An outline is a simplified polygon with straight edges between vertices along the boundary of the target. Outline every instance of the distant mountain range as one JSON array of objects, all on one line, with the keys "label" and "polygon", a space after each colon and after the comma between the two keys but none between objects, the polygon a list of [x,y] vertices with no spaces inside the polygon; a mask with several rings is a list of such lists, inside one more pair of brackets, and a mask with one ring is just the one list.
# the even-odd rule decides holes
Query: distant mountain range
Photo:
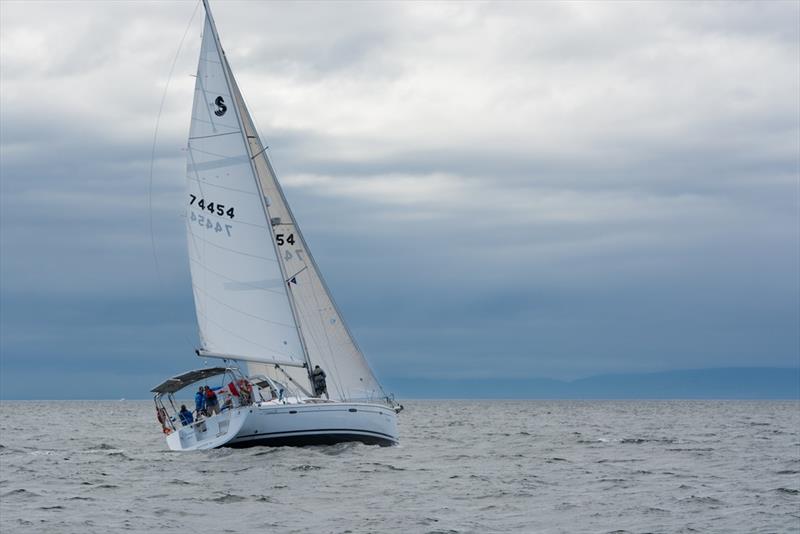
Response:
[{"label": "distant mountain range", "polygon": [[[393,378],[387,375],[383,381],[386,391],[394,393],[398,399],[793,399],[800,400],[800,368],[760,368],[720,368],[670,371],[654,373],[607,374],[569,381],[544,378],[492,379],[467,379],[457,380],[414,378]],[[55,375],[45,375],[41,378],[40,387],[33,389],[6,381],[0,389],[0,399],[110,399],[143,399],[149,387],[164,377],[154,374],[135,383],[121,386],[119,382],[111,379],[98,379],[92,388],[63,388],[63,382]]]},{"label": "distant mountain range", "polygon": [[387,380],[387,390],[394,391],[398,398],[441,398],[458,399],[465,398],[528,399],[800,399],[800,368],[714,368],[710,369],[682,370],[648,373],[599,375],[572,381],[565,381],[542,378],[518,379],[485,379],[449,380],[423,379],[416,378]]}]

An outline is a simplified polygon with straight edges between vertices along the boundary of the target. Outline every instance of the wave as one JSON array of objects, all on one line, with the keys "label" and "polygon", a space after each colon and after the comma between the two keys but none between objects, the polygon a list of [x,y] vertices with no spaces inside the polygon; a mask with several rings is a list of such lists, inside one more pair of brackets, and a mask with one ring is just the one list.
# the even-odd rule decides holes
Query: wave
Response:
[{"label": "wave", "polygon": [[101,442],[101,443],[95,446],[85,450],[88,452],[102,451],[113,450],[121,450],[119,448],[104,442]]},{"label": "wave", "polygon": [[2,497],[12,497],[19,496],[27,498],[30,497],[34,498],[42,496],[35,492],[23,488],[19,488],[7,492],[3,494],[2,493]]},{"label": "wave", "polygon": [[620,440],[620,443],[627,444],[632,444],[655,443],[663,443],[667,444],[676,443],[677,440],[673,438],[624,438]]},{"label": "wave", "polygon": [[719,506],[724,504],[724,502],[720,500],[713,497],[707,496],[697,496],[693,495],[691,496],[680,500],[680,502],[685,503],[695,503],[715,506]]},{"label": "wave", "polygon": [[225,493],[220,496],[212,499],[207,499],[208,501],[213,502],[224,504],[241,502],[247,500],[246,498],[238,495],[227,493]]},{"label": "wave", "polygon": [[309,471],[322,469],[322,467],[320,466],[316,466],[308,464],[303,464],[290,468],[291,471]]}]

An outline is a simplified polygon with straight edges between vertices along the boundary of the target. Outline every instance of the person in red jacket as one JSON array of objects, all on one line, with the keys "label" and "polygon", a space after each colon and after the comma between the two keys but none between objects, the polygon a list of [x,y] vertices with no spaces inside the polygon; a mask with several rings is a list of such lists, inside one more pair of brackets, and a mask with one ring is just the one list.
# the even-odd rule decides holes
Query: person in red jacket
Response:
[{"label": "person in red jacket", "polygon": [[218,401],[217,396],[208,386],[205,386],[206,410],[209,416],[211,416],[220,412],[220,409]]},{"label": "person in red jacket", "polygon": [[240,395],[241,403],[243,405],[249,405],[252,401],[252,387],[249,382],[245,379],[240,379],[238,382],[238,387]]}]

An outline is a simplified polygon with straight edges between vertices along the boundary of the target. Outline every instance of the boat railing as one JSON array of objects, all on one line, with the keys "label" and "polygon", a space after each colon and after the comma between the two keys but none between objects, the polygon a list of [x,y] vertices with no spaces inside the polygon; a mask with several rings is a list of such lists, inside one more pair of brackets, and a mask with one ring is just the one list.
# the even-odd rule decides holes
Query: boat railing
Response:
[{"label": "boat railing", "polygon": [[196,408],[188,411],[192,414],[191,421],[185,422],[178,407],[189,403],[176,400],[175,395],[180,392],[192,387],[201,382],[207,381],[208,376],[195,381],[190,379],[184,381],[176,380],[174,387],[157,390],[154,396],[157,418],[160,423],[165,434],[169,434],[183,427],[190,427],[197,428],[213,417],[223,416],[227,418],[233,409],[252,405],[256,402],[254,389],[250,381],[241,374],[238,369],[232,367],[221,370],[213,376],[223,377],[221,381],[222,385],[213,388],[217,402],[214,409],[210,411],[205,406],[201,411]]}]

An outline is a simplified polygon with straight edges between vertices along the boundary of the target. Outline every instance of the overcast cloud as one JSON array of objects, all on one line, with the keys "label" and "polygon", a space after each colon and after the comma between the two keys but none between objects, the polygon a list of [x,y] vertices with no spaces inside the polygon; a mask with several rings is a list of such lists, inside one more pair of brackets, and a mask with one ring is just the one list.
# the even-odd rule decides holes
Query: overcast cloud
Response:
[{"label": "overcast cloud", "polygon": [[[383,381],[412,378],[582,377],[597,373],[737,366],[798,366],[800,349],[800,6],[797,2],[678,3],[218,2],[212,4],[224,47],[308,241],[361,345]],[[25,395],[21,379],[38,372],[47,388],[97,383],[99,397],[141,396],[165,375],[199,365],[191,350],[196,339],[182,218],[184,154],[202,19],[198,9],[178,60],[161,119],[152,202],[159,275],[150,244],[148,182],[153,129],[172,60],[196,2],[15,2],[0,1],[1,209],[2,395]]]}]

